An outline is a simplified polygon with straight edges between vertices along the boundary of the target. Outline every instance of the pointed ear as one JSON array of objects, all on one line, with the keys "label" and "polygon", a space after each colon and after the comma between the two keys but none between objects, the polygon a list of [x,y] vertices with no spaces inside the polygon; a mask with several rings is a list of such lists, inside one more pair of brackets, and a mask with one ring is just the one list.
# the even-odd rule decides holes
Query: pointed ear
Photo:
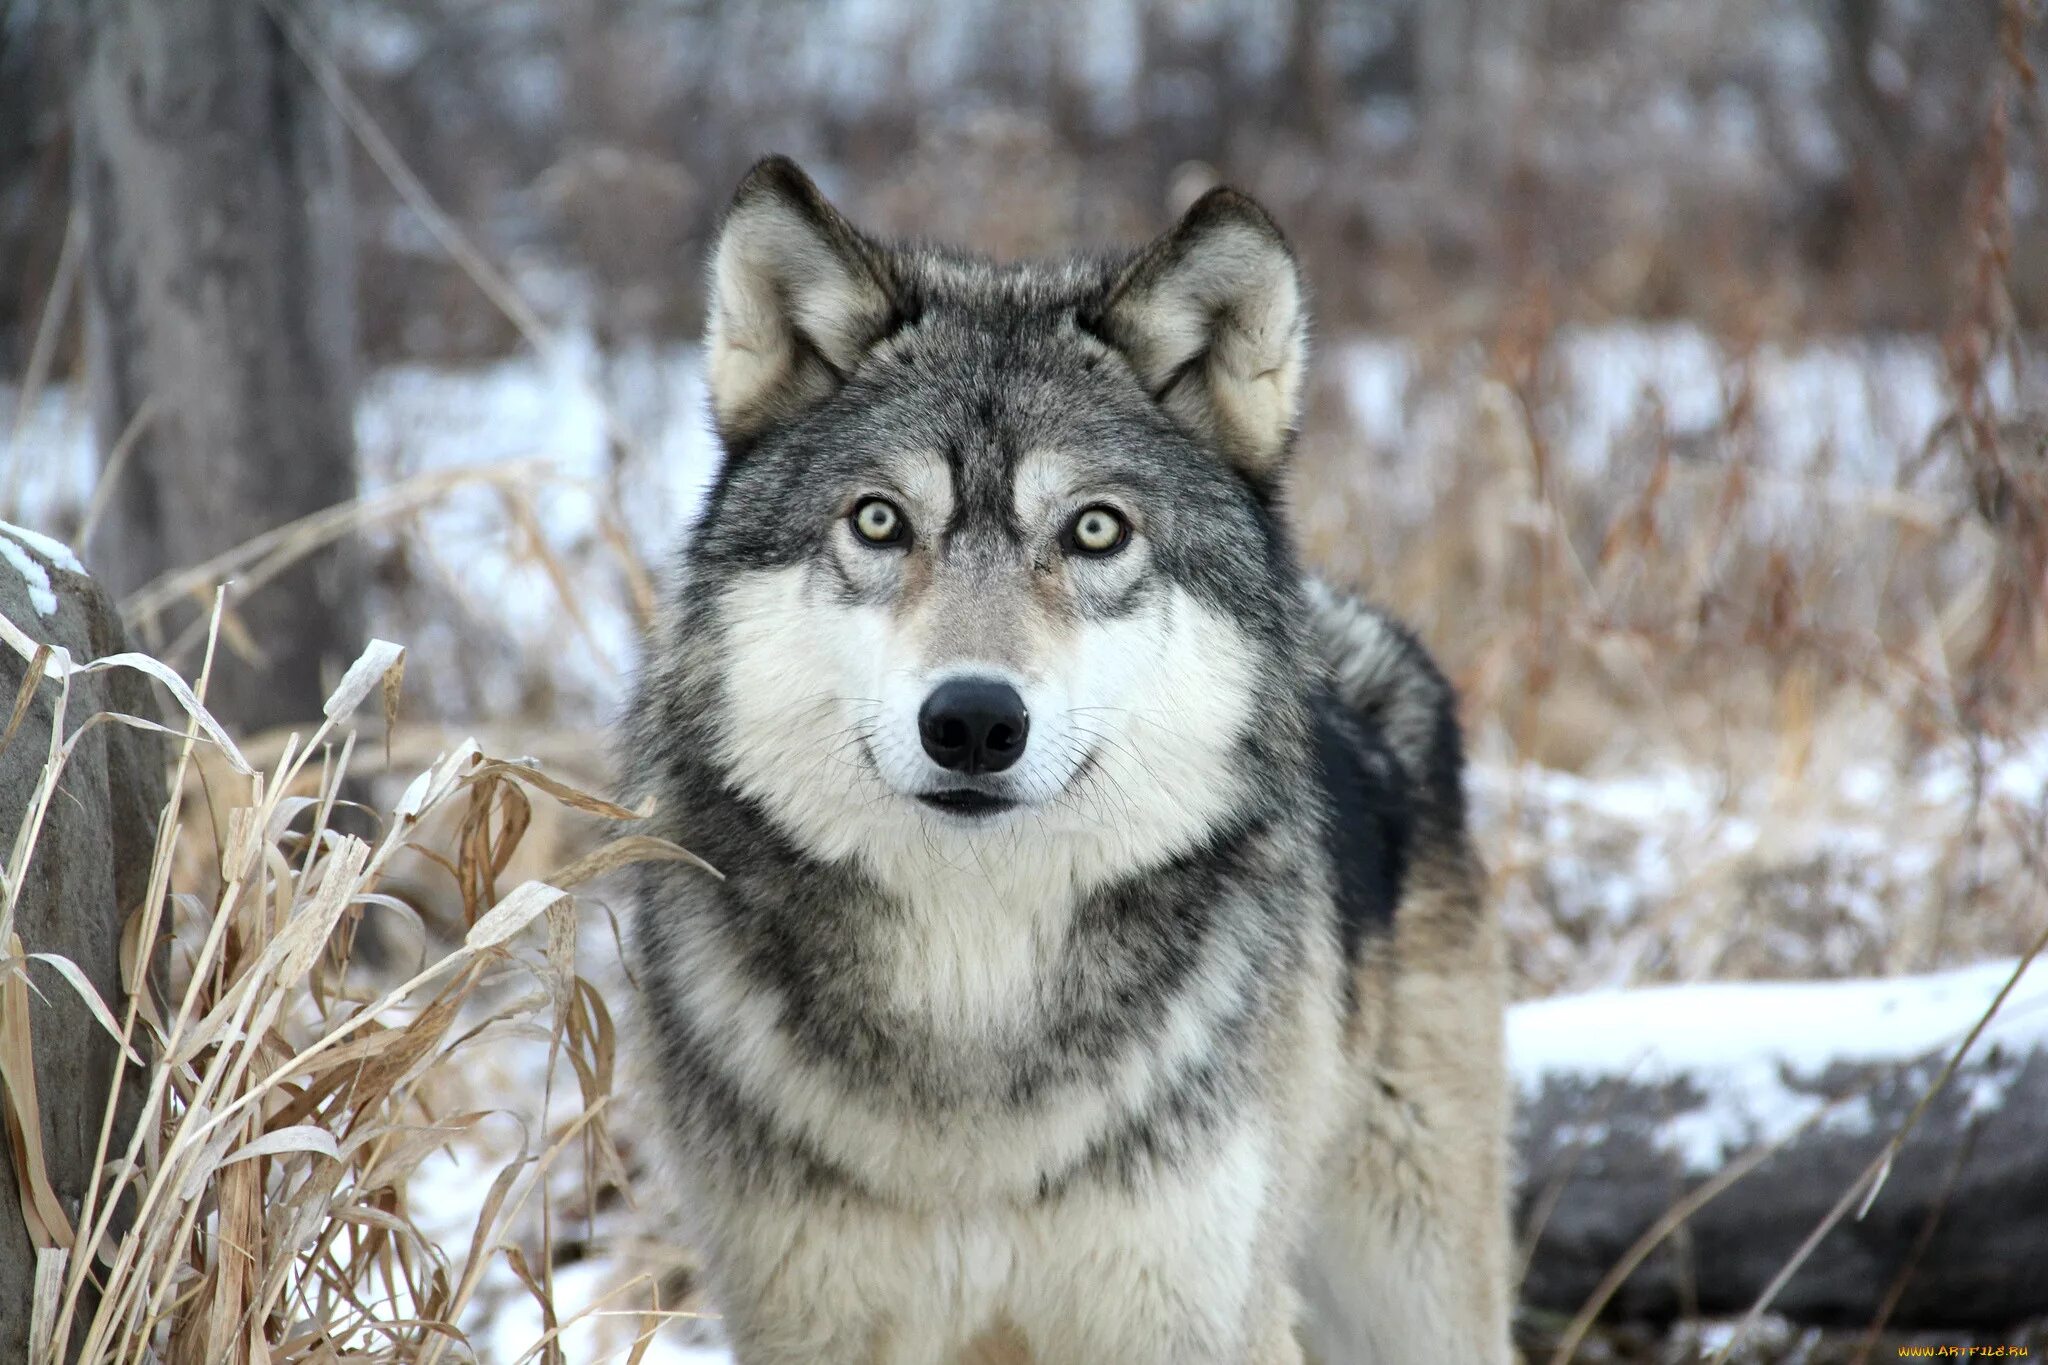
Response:
[{"label": "pointed ear", "polygon": [[1190,434],[1216,447],[1246,473],[1262,481],[1275,476],[1293,434],[1306,359],[1306,310],[1294,256],[1270,218],[1251,198],[1220,187],[1198,199],[1178,225],[1137,257],[1116,281],[1096,322],[1098,333],[1124,353],[1155,400]]},{"label": "pointed ear", "polygon": [[727,441],[745,440],[819,401],[838,388],[869,347],[891,328],[895,315],[887,256],[840,215],[792,160],[777,156],[761,160],[742,181],[724,218],[711,259],[706,345],[708,385],[717,424]]}]

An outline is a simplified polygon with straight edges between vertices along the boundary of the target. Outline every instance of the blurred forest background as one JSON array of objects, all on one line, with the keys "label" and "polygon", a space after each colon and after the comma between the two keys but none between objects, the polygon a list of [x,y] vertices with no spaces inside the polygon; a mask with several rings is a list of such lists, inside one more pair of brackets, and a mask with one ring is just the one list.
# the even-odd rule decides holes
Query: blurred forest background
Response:
[{"label": "blurred forest background", "polygon": [[[1326,330],[1479,328],[1538,289],[1556,320],[1699,318],[1773,335],[1878,329],[1936,331],[1953,320],[2001,43],[1997,0],[1124,0],[1001,5],[979,0],[412,0],[335,5],[334,59],[427,190],[498,259],[585,291],[577,305],[608,340],[694,336],[705,238],[738,174],[767,147],[810,163],[857,218],[883,231],[971,242],[1006,258],[1155,232],[1172,205],[1216,177],[1247,189],[1276,211],[1305,255]],[[0,27],[0,368],[19,370],[63,245],[72,129],[64,72],[70,7],[54,0],[6,0]],[[372,360],[476,360],[517,346],[509,325],[429,240],[385,179],[364,165],[355,177],[363,352]],[[2048,307],[2043,99],[2031,87],[2008,111],[2014,308],[2026,324]]]},{"label": "blurred forest background", "polygon": [[[236,126],[211,163],[230,189],[250,129],[299,140],[285,171],[319,170],[306,254],[269,264],[271,288],[314,301],[312,421],[276,423],[209,476],[195,390],[117,377],[88,320],[126,307],[91,228],[124,202],[79,114],[163,74],[93,36],[139,0],[0,0],[0,516],[82,545],[144,647],[196,672],[213,586],[233,576],[214,703],[256,754],[318,705],[367,632],[407,645],[403,715],[389,774],[349,789],[376,807],[440,749],[469,733],[602,790],[604,739],[661,567],[716,466],[695,358],[705,248],[732,184],[765,151],[792,153],[861,225],[1017,257],[1145,239],[1212,183],[1231,182],[1267,204],[1304,257],[1319,346],[1292,497],[1306,557],[1412,619],[1462,690],[1480,833],[1512,937],[1519,997],[1668,982],[1898,976],[2017,956],[2036,946],[2048,897],[2048,373],[2036,351],[2048,313],[2048,35],[2032,0],[627,0],[247,0],[219,70],[158,107],[162,128]],[[1716,1326],[1756,1292],[1712,1287],[1675,1221],[1598,1332],[1565,1323],[1649,1217],[1614,1233],[1579,1279],[1532,1285],[1527,1344],[1562,1358],[1689,1362],[1735,1349]],[[587,1304],[645,1242],[627,1221],[574,1238],[528,1220],[502,1235],[526,1251],[437,1305],[512,1360],[555,1318],[529,1267]],[[485,787],[457,860],[397,859],[379,882],[447,946],[487,903],[475,858],[538,874],[589,845],[585,826],[544,806],[509,818]],[[1867,1294],[1743,1332],[1738,1360],[1844,1361],[1890,1355],[1887,1319],[1943,1320],[1906,1286],[1939,1255],[1934,1211],[1868,1251]],[[425,1148],[379,1198],[430,1241],[466,1242],[491,1171],[531,1150],[502,1136],[430,1179]],[[510,1049],[487,1066],[446,1068],[433,1108],[480,1107],[552,1073],[554,1052]],[[1840,1189],[1780,1171],[1772,1196],[1798,1219],[1759,1243],[1768,1277]],[[205,540],[146,535],[150,487],[229,507]],[[633,1144],[623,1130],[562,1202],[615,1217]],[[1782,1142],[1794,1129],[1757,1112],[1721,1156]],[[1524,1192],[1531,1240],[1560,1206],[1556,1190]],[[1691,1168],[1650,1189],[1660,1211],[1708,1174]],[[259,326],[239,339],[250,358],[292,349]],[[224,893],[200,857],[185,871],[201,902]],[[663,1264],[670,1305],[690,1289],[688,1258]],[[2044,1196],[1993,1182],[1980,1194],[2007,1209]],[[191,258],[239,269],[231,232]],[[1950,1141],[1929,1170],[1965,1170]]]}]

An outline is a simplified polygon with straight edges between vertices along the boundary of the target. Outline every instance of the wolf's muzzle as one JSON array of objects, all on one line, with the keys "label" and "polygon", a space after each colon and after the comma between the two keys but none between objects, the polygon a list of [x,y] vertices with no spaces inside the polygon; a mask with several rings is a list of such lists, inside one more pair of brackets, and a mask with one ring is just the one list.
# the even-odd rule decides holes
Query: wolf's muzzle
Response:
[{"label": "wolf's muzzle", "polygon": [[1029,728],[1028,714],[1021,695],[1007,683],[985,678],[961,678],[942,683],[926,700],[919,711],[919,733],[925,753],[943,769],[968,774],[1001,772],[1015,764],[1025,751]]}]

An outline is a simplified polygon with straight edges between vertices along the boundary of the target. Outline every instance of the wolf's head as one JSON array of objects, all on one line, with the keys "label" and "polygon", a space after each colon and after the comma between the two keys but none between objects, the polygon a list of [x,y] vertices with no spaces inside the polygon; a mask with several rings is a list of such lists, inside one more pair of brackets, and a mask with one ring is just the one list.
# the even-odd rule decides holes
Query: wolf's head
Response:
[{"label": "wolf's head", "polygon": [[707,352],[710,400],[728,458],[688,552],[679,648],[697,652],[716,681],[708,740],[724,777],[802,847],[822,857],[863,857],[883,846],[982,855],[997,834],[1095,845],[1114,867],[1146,863],[1207,838],[1300,741],[1293,669],[1300,611],[1297,572],[1273,510],[1305,365],[1305,319],[1295,260],[1269,217],[1245,196],[1218,189],[1150,247],[1120,258],[1010,267],[872,240],[849,224],[792,162],[770,158],[747,175],[727,213],[712,258]]}]

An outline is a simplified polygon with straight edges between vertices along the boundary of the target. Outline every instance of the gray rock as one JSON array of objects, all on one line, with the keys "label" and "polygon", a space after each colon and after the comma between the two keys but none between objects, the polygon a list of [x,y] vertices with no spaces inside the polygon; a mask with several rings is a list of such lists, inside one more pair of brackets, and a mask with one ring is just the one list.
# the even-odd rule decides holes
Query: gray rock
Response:
[{"label": "gray rock", "polygon": [[[146,896],[157,818],[165,802],[165,745],[160,736],[105,721],[92,727],[70,759],[27,868],[14,926],[27,951],[62,954],[78,964],[119,1018],[125,1006],[118,966],[122,924]],[[44,1148],[53,1189],[73,1219],[89,1186],[104,1109],[118,1057],[117,1048],[70,986],[49,965],[31,965],[30,1017]],[[66,566],[66,558],[0,531],[0,612],[33,640],[62,646],[80,663],[127,648],[117,611],[99,584]],[[29,1306],[36,1260],[20,1207],[17,1176],[6,1144],[0,1142],[0,1361],[28,1360]],[[9,857],[47,759],[59,684],[45,676],[0,757],[0,855]],[[63,720],[68,733],[101,711],[156,717],[150,685],[138,673],[119,669],[74,679]],[[4,732],[27,672],[27,662],[0,644],[0,734]],[[140,1098],[136,1074],[123,1098],[116,1152],[124,1147]]]}]

